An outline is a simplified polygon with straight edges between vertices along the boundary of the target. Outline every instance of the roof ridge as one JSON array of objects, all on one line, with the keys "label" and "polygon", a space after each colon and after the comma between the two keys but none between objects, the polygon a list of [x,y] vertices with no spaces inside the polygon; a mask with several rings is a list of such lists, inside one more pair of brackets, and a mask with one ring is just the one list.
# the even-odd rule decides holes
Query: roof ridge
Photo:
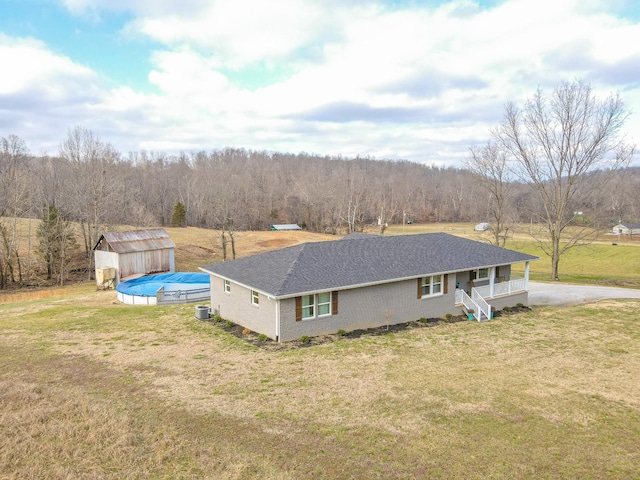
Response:
[{"label": "roof ridge", "polygon": [[303,251],[308,244],[313,243],[320,243],[318,242],[304,242],[306,243],[299,244],[291,247],[292,249],[298,246],[298,251],[294,259],[289,266],[285,275],[280,285],[278,290],[277,295],[281,294],[282,289],[286,285],[288,280],[291,276],[291,275],[294,270],[295,266],[298,262]]}]

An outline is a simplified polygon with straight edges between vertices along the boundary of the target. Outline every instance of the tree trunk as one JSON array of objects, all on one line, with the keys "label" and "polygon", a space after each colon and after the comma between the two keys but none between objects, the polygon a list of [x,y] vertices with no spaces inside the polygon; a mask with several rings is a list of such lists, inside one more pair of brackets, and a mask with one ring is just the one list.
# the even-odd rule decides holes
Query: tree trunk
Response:
[{"label": "tree trunk", "polygon": [[560,252],[560,240],[559,236],[553,236],[552,240],[553,244],[552,247],[552,259],[551,257],[552,264],[552,268],[551,279],[556,281],[559,280],[558,275],[559,270]]},{"label": "tree trunk", "polygon": [[226,240],[226,236],[223,228],[222,232],[221,233],[221,244],[223,257],[223,261],[225,261],[227,256],[227,252],[226,245],[227,241]]}]

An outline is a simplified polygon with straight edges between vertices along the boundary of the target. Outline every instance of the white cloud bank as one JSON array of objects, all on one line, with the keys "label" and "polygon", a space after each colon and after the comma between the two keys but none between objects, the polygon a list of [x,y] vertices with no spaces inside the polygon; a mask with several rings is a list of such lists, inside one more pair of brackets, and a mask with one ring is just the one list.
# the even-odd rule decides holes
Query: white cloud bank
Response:
[{"label": "white cloud bank", "polygon": [[[373,2],[326,2],[303,0],[160,1],[64,0],[73,14],[95,16],[107,10],[128,10],[135,18],[121,29],[127,35],[152,40],[159,48],[149,53],[153,67],[147,78],[152,88],[145,92],[110,84],[72,59],[54,53],[38,40],[0,36],[0,61],[16,66],[0,79],[0,135],[14,133],[25,139],[31,148],[55,151],[70,125],[80,124],[94,130],[121,150],[206,150],[228,146],[284,151],[400,158],[440,165],[456,165],[466,157],[469,145],[486,141],[489,128],[500,121],[504,102],[530,97],[538,86],[551,90],[559,81],[586,78],[599,92],[619,91],[628,108],[640,111],[640,24],[616,16],[604,2],[573,0],[508,0],[493,8],[482,8],[476,2],[460,0],[429,8],[414,5],[392,8]],[[640,119],[633,115],[626,126],[631,138],[640,133]]]}]

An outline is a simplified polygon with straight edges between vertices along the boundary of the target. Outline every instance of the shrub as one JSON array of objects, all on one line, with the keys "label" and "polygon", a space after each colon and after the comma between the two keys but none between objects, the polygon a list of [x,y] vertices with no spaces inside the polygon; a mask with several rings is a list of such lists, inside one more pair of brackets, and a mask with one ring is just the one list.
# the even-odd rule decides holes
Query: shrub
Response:
[{"label": "shrub", "polygon": [[243,335],[247,335],[251,333],[251,330],[247,328],[244,328],[242,332]]},{"label": "shrub", "polygon": [[513,309],[511,307],[507,306],[506,305],[503,309],[503,311],[508,312],[509,312]]},{"label": "shrub", "polygon": [[449,320],[453,317],[453,314],[449,313],[448,312],[445,316],[446,319]]},{"label": "shrub", "polygon": [[525,307],[524,306],[524,304],[522,303],[517,303],[516,307],[517,306],[519,308]]},{"label": "shrub", "polygon": [[225,326],[229,328],[233,327],[234,325],[234,323],[232,321],[228,320],[225,322]]},{"label": "shrub", "polygon": [[340,336],[346,336],[347,334],[347,332],[343,329],[339,329],[341,330],[338,330],[337,334]]},{"label": "shrub", "polygon": [[418,321],[422,323],[427,323],[428,321],[429,320],[425,317],[421,317]]},{"label": "shrub", "polygon": [[258,337],[258,341],[263,342],[265,342],[269,340],[269,337],[265,334],[259,334]]},{"label": "shrub", "polygon": [[309,336],[305,335],[301,337],[301,342],[305,344],[311,343],[310,342],[311,340]]},{"label": "shrub", "polygon": [[216,316],[215,314],[212,318],[212,320],[215,322],[221,322],[222,320],[221,316],[216,314]]}]

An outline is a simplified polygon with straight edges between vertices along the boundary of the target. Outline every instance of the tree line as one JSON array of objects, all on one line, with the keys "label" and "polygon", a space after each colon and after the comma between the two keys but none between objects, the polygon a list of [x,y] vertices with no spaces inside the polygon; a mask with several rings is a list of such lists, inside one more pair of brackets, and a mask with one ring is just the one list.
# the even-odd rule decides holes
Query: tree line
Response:
[{"label": "tree line", "polygon": [[[578,210],[591,229],[607,227],[612,219],[632,221],[640,218],[640,168],[606,169],[606,162],[584,166],[582,173],[566,166],[559,178],[541,175],[539,179],[509,168],[531,139],[522,132],[521,145],[508,143],[508,122],[494,132],[494,139],[484,147],[472,147],[464,168],[443,168],[414,162],[285,153],[230,148],[170,155],[160,152],[130,152],[125,155],[88,128],[70,127],[56,155],[32,155],[24,141],[15,135],[0,138],[0,287],[29,283],[44,270],[47,278],[64,282],[66,257],[79,248],[85,259],[87,276],[92,275],[93,247],[102,233],[115,226],[153,227],[177,224],[224,230],[264,230],[277,223],[297,223],[310,231],[334,234],[357,231],[371,225],[381,226],[406,222],[489,222],[499,245],[517,222],[575,223]],[[559,216],[549,219],[549,201],[540,193],[546,186],[571,182],[572,189]],[[41,220],[38,247],[19,244],[18,219]],[[511,132],[520,132],[518,112],[511,106],[505,121],[511,120]],[[544,158],[530,164],[540,173]],[[594,154],[601,160],[602,151]]]}]

